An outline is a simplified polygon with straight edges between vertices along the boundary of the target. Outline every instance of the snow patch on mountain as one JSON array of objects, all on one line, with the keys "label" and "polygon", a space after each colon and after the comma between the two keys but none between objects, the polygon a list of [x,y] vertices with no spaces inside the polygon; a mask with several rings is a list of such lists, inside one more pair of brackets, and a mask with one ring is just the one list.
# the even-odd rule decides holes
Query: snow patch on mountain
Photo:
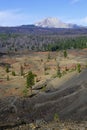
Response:
[{"label": "snow patch on mountain", "polygon": [[47,18],[42,20],[42,21],[35,23],[35,26],[42,27],[43,27],[46,28],[44,27],[51,28],[76,28],[78,26],[74,24],[71,24],[65,23],[60,20],[56,18],[49,17]]}]

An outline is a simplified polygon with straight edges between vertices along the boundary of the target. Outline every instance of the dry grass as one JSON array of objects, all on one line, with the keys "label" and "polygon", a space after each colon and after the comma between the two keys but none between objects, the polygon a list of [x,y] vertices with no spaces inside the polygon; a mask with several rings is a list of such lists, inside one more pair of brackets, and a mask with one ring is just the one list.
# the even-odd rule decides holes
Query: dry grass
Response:
[{"label": "dry grass", "polygon": [[[82,61],[80,56],[80,61],[77,60],[76,57],[77,54],[75,50],[74,52],[69,52],[68,57],[69,58],[64,58],[61,54],[60,56],[60,52],[50,52],[50,55],[51,57],[48,61],[47,57],[49,52],[32,52],[26,55],[13,56],[9,57],[10,56],[5,56],[0,58],[0,63],[9,64],[10,66],[10,72],[8,73],[6,73],[5,69],[5,65],[0,65],[0,97],[4,96],[15,95],[20,95],[21,97],[23,89],[26,85],[26,76],[28,72],[30,70],[37,75],[38,82],[41,81],[52,78],[52,77],[56,75],[57,69],[57,64],[58,62],[62,69],[65,66],[71,66],[73,64],[77,64],[78,62],[83,63],[83,59]],[[49,83],[56,87],[57,87],[58,83],[60,85],[63,83],[75,74],[77,73],[75,72],[71,73],[68,73],[67,76],[64,76],[60,79],[57,78]],[[24,69],[24,77],[20,75],[20,66],[22,65]],[[12,74],[12,71],[15,71],[16,75],[17,76],[13,76]],[[47,68],[45,72],[44,70],[44,66],[45,64]],[[7,75],[9,75],[9,81],[7,81]],[[82,55],[84,54],[84,57],[86,54],[84,53],[83,52]],[[80,54],[81,56],[81,53]],[[36,82],[37,84],[37,81]]]}]

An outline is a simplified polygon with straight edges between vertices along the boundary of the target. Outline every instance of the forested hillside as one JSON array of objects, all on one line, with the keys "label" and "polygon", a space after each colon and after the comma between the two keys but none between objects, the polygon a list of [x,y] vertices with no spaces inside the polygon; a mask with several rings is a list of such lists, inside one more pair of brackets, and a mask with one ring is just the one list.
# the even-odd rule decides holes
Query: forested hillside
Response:
[{"label": "forested hillside", "polygon": [[50,28],[52,29],[36,27],[32,25],[31,26],[25,25],[27,26],[22,25],[24,26],[16,27],[0,27],[0,51],[3,52],[16,52],[20,50],[26,50],[43,51],[49,51],[47,50],[54,51],[64,49],[70,49],[83,48],[87,47],[87,29],[82,28],[76,29],[56,29]]}]

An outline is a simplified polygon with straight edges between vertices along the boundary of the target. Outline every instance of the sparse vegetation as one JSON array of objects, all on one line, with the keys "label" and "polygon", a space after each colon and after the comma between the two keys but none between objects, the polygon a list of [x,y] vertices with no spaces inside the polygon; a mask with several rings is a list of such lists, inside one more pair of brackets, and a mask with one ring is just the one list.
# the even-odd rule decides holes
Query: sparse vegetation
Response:
[{"label": "sparse vegetation", "polygon": [[[17,55],[5,58],[1,57],[1,61],[5,62],[4,63],[0,63],[0,82],[1,86],[0,91],[2,92],[3,90],[3,95],[0,95],[1,96],[6,96],[12,96],[12,100],[16,97],[11,95],[18,95],[18,98],[14,105],[20,106],[20,109],[18,106],[17,108],[20,116],[28,115],[30,116],[32,121],[32,114],[34,120],[39,114],[40,118],[47,118],[48,121],[49,119],[48,115],[52,118],[54,123],[60,123],[61,116],[62,118],[61,111],[65,111],[66,113],[65,109],[68,105],[68,101],[69,101],[69,105],[71,105],[72,97],[75,98],[75,94],[77,98],[78,97],[77,93],[78,93],[80,86],[78,85],[75,86],[70,84],[71,88],[68,88],[68,86],[65,87],[64,83],[66,80],[66,82],[74,76],[78,74],[75,70],[75,65],[77,71],[77,64],[80,63],[80,65],[84,65],[85,61],[80,56],[81,51],[77,52],[76,50],[69,50],[68,52],[69,58],[65,59],[62,51],[60,56],[60,52],[51,52],[51,58],[48,63],[47,60],[47,56],[48,52],[29,52],[29,54]],[[5,66],[7,62],[10,66],[11,65],[10,71],[8,74],[5,70]],[[60,90],[61,88],[61,84],[64,85],[65,89],[60,93],[58,90],[58,86]],[[16,72],[16,76],[12,76],[12,71]],[[29,121],[29,117],[25,116],[25,121],[26,123],[27,117]],[[15,113],[11,113],[13,118],[14,120],[14,117]],[[22,70],[20,65],[23,65],[24,70]],[[83,50],[85,57],[87,53],[84,52],[87,52]],[[77,53],[80,58],[76,57]],[[83,99],[82,104],[85,103]],[[48,107],[50,111],[48,114]],[[75,77],[77,78],[81,75],[77,76]],[[25,76],[20,76],[23,74]],[[36,74],[38,76],[35,78]],[[7,79],[9,81],[6,81],[6,77]],[[33,86],[34,89],[32,89],[32,85]],[[33,80],[36,79],[36,82]],[[55,58],[56,56],[56,60],[55,62]],[[77,60],[77,58],[78,59],[78,63]],[[42,61],[40,60],[43,59]],[[10,76],[10,81],[9,79]],[[57,112],[59,113],[54,113]]]},{"label": "sparse vegetation", "polygon": [[[72,60],[71,52],[78,54],[78,58],[81,51],[80,49],[77,53],[77,50],[68,50],[69,59],[64,59],[63,52],[63,51],[54,52],[50,52],[51,56],[51,58],[48,63],[46,58],[49,52],[29,52],[28,56],[27,54],[22,56],[23,55],[20,55],[16,57],[16,55],[13,56],[12,57],[10,53],[8,57],[7,55],[5,59],[4,57],[4,61],[2,56],[1,60],[0,67],[0,83],[3,87],[4,85],[6,80],[10,82],[6,82],[7,86],[17,86],[18,89],[15,89],[15,93],[20,93],[17,91],[22,91],[27,81],[27,75],[29,70],[31,70],[36,74],[33,76],[37,75],[37,78],[35,78],[35,84],[39,84],[44,81],[49,79],[53,78],[54,81],[57,77],[61,78],[62,79],[57,79],[62,81],[63,77],[69,74],[72,75],[69,73],[74,73],[75,69],[77,72],[81,72],[82,68],[81,66],[77,65],[78,63],[76,59],[76,56],[73,55],[73,59]],[[86,65],[85,60],[83,64],[82,61],[83,63],[83,58],[81,62],[82,66]],[[85,53],[87,52],[83,50],[84,54]],[[81,57],[79,60],[79,64],[81,59]],[[12,88],[9,88],[9,92],[11,89]],[[31,88],[28,88],[28,92],[30,89]],[[55,60],[56,57],[56,62]],[[10,81],[9,79],[10,76]],[[26,86],[28,87],[27,84]],[[3,62],[2,64],[2,60]]]},{"label": "sparse vegetation", "polygon": [[[26,123],[34,121],[35,124],[35,121],[47,125],[48,122],[45,124],[42,119],[49,121],[53,119],[53,122],[57,125],[53,125],[50,129],[56,129],[55,126],[58,126],[59,130],[64,128],[64,122],[61,129],[60,123],[67,117],[67,121],[70,117],[71,120],[87,120],[87,106],[86,108],[87,102],[87,92],[85,91],[87,88],[87,82],[86,80],[87,70],[83,71],[83,73],[80,73],[83,68],[87,67],[87,29],[56,29],[42,28],[31,26],[23,26],[18,28],[12,27],[14,28],[9,29],[9,27],[4,28],[0,27],[0,51],[1,49],[0,56],[0,113],[0,127],[4,123],[4,128],[11,126],[9,124],[16,126],[20,124],[24,125],[23,129],[31,129],[31,126],[34,126],[34,130],[36,126],[31,124],[28,125]],[[72,122],[72,127],[69,129],[76,129]],[[67,125],[70,123],[68,122],[65,129],[68,129]],[[82,124],[80,130],[82,130],[83,125]],[[26,124],[28,128],[24,128]],[[18,129],[22,129],[21,125]],[[81,80],[81,83],[77,83]],[[35,129],[41,129],[40,127]],[[40,119],[39,121],[36,119]],[[34,77],[37,76],[37,78]],[[87,122],[86,125],[87,128]],[[42,128],[45,129],[45,127]],[[36,83],[35,81],[36,78]]]}]

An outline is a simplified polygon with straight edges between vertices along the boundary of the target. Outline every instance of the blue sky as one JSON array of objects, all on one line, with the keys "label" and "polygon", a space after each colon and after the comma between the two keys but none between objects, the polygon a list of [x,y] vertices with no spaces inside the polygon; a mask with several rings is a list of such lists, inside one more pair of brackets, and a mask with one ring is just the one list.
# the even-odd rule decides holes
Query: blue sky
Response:
[{"label": "blue sky", "polygon": [[75,23],[81,25],[86,25],[87,27],[87,0],[0,0],[0,26],[13,26],[25,24],[32,24],[43,19],[47,17],[56,17],[64,22]]}]

